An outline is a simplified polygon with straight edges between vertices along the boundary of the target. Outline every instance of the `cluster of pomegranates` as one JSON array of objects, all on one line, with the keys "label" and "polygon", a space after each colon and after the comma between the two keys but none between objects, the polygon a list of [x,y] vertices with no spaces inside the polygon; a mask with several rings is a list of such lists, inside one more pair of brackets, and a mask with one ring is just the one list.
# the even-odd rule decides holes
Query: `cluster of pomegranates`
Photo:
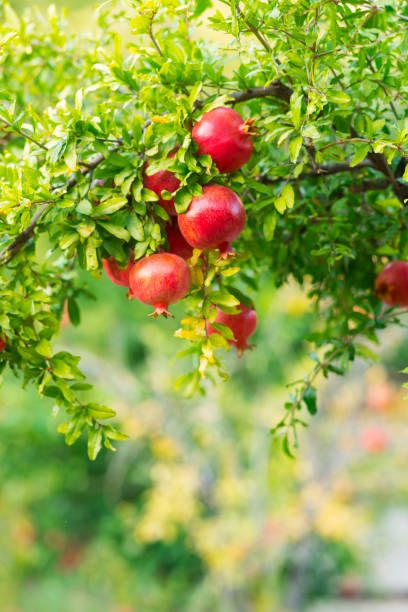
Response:
[{"label": "cluster of pomegranates", "polygon": [[[163,196],[175,193],[180,186],[180,180],[171,171],[162,170],[149,175],[147,162],[144,167],[143,185],[158,196],[158,204],[166,210],[171,220],[166,224],[167,250],[145,257],[135,263],[132,253],[127,268],[121,269],[113,258],[103,259],[103,266],[108,277],[115,283],[129,288],[129,296],[154,307],[153,316],[169,316],[168,306],[183,298],[189,292],[191,279],[188,263],[194,249],[205,250],[218,249],[221,256],[226,256],[231,250],[231,242],[239,236],[246,224],[246,213],[241,199],[230,188],[217,184],[209,184],[203,187],[201,195],[193,197],[186,212],[177,215],[173,199]],[[232,108],[220,107],[204,114],[192,129],[192,137],[198,148],[199,155],[209,155],[220,172],[229,173],[240,169],[251,157],[253,150],[253,120],[245,120]],[[408,263],[394,260],[376,278],[376,296],[390,306],[398,305],[408,308]],[[239,314],[229,315],[219,310],[215,322],[226,324],[233,332],[235,339],[231,341],[241,351],[248,347],[247,339],[254,333],[256,326],[256,312],[242,304],[238,308]],[[207,324],[207,333],[216,333],[211,326]],[[176,150],[169,155],[176,155]]]},{"label": "cluster of pomegranates", "polygon": [[[171,171],[164,170],[148,175],[148,162],[144,168],[143,185],[159,196],[158,204],[166,210],[171,219],[166,226],[168,250],[144,257],[135,263],[132,254],[126,268],[122,269],[113,258],[103,259],[103,267],[109,278],[115,283],[129,288],[129,296],[154,307],[153,316],[169,316],[168,306],[180,300],[189,292],[191,279],[188,261],[193,253],[193,249],[206,250],[218,249],[222,258],[232,251],[230,243],[239,236],[246,224],[246,215],[243,203],[236,193],[227,187],[217,184],[209,184],[203,187],[202,194],[192,198],[188,209],[185,213],[177,215],[173,199],[164,199],[163,192],[174,194],[180,186],[180,181]],[[220,172],[228,173],[239,169],[250,159],[253,149],[251,120],[245,121],[235,110],[225,107],[220,107],[204,114],[192,129],[192,137],[196,144],[200,155],[209,155]],[[230,341],[240,352],[248,348],[248,338],[254,333],[256,326],[256,312],[241,303],[238,314],[228,315],[218,310],[216,322],[225,324],[233,331],[234,339]],[[211,326],[207,326],[207,333],[217,333]]]}]

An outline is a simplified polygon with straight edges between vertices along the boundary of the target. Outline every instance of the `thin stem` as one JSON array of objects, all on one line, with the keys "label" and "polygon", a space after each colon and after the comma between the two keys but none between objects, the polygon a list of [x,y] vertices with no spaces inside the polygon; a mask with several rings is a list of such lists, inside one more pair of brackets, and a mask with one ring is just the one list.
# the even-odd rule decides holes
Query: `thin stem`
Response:
[{"label": "thin stem", "polygon": [[46,151],[48,150],[46,146],[42,143],[37,140],[29,134],[8,121],[4,118],[5,117],[0,116],[0,121],[1,121],[11,129],[19,135],[35,144],[39,147]]},{"label": "thin stem", "polygon": [[165,57],[158,42],[154,34],[153,29],[153,23],[155,14],[153,14],[150,21],[149,26],[149,35],[151,40],[157,51],[161,57]]},{"label": "thin stem", "polygon": [[353,137],[348,139],[343,139],[335,141],[324,146],[319,149],[319,153],[333,146],[347,144],[351,142],[364,142],[370,144],[371,140],[364,138],[357,137]]},{"label": "thin stem", "polygon": [[243,12],[239,7],[237,2],[236,10],[238,15],[243,21],[247,27],[251,32],[258,40],[262,45],[268,53],[272,53],[272,49],[268,42],[260,32],[247,18]]}]

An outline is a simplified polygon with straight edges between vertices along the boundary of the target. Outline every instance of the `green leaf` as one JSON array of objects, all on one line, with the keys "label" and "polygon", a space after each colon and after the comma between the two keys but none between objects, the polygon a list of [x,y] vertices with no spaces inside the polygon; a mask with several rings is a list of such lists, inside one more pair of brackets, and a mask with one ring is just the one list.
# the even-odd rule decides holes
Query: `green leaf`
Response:
[{"label": "green leaf", "polygon": [[331,102],[332,102],[336,104],[343,105],[350,104],[351,100],[350,96],[346,93],[342,91],[333,91],[333,90],[327,93],[327,99]]},{"label": "green leaf", "polygon": [[179,190],[176,194],[174,199],[175,207],[177,214],[181,214],[185,213],[188,209],[192,199],[192,195],[189,188],[187,187]]},{"label": "green leaf", "polygon": [[80,201],[76,207],[76,209],[79,213],[87,215],[91,215],[94,208],[92,204],[89,200],[85,199],[84,199]]},{"label": "green leaf", "polygon": [[295,194],[292,185],[288,183],[283,188],[277,199],[274,202],[276,210],[282,215],[288,208],[292,208],[294,204],[295,198]]},{"label": "green leaf", "polygon": [[143,241],[145,236],[144,231],[143,225],[140,219],[135,215],[131,215],[128,222],[127,226],[128,230],[133,238],[137,241]]},{"label": "green leaf", "polygon": [[56,377],[64,379],[73,380],[79,380],[84,378],[84,376],[77,366],[79,362],[79,358],[74,356],[69,353],[65,352],[59,352],[52,357],[51,362],[51,366],[52,372]]},{"label": "green leaf", "polygon": [[99,221],[98,224],[105,229],[105,230],[119,239],[126,241],[126,242],[130,240],[130,233],[124,228],[118,225],[112,223]]},{"label": "green leaf", "polygon": [[80,324],[80,311],[77,303],[75,299],[73,298],[69,298],[67,302],[68,312],[71,323],[76,326]]},{"label": "green leaf", "polygon": [[93,418],[105,420],[103,419],[109,419],[116,416],[116,412],[112,409],[108,407],[102,405],[91,403],[87,407],[89,413]]},{"label": "green leaf", "polygon": [[52,349],[51,345],[49,341],[45,339],[42,339],[36,347],[36,352],[48,359],[52,358]]},{"label": "green leaf", "polygon": [[223,306],[231,307],[235,307],[239,305],[239,300],[235,296],[228,292],[224,290],[218,291],[211,291],[209,294],[209,299],[213,304]]},{"label": "green leaf", "polygon": [[91,461],[94,461],[97,457],[102,447],[102,431],[99,427],[98,429],[91,429],[88,434],[88,456]]},{"label": "green leaf", "polygon": [[115,196],[110,197],[102,202],[95,208],[94,212],[94,216],[98,216],[109,215],[114,213],[121,209],[128,204],[127,198],[122,196]]},{"label": "green leaf", "polygon": [[295,163],[297,161],[303,143],[303,139],[302,136],[298,136],[296,137],[290,141],[289,148],[290,157],[291,161]]},{"label": "green leaf", "polygon": [[299,130],[301,123],[301,111],[303,95],[304,94],[296,92],[292,94],[290,101],[291,116],[295,128]]},{"label": "green leaf", "polygon": [[355,146],[355,152],[353,156],[350,161],[350,167],[352,167],[356,166],[363,161],[366,157],[370,149],[370,145],[366,143],[360,143]]},{"label": "green leaf", "polygon": [[266,240],[271,241],[273,238],[275,231],[277,223],[277,218],[275,213],[273,212],[272,212],[268,214],[264,220],[263,227],[263,232]]},{"label": "green leaf", "polygon": [[69,169],[73,171],[77,170],[77,162],[76,141],[72,140],[67,146],[64,157],[66,163]]},{"label": "green leaf", "polygon": [[303,400],[306,406],[308,411],[311,415],[315,415],[317,412],[317,399],[316,390],[313,386],[309,386],[306,390],[303,396]]}]

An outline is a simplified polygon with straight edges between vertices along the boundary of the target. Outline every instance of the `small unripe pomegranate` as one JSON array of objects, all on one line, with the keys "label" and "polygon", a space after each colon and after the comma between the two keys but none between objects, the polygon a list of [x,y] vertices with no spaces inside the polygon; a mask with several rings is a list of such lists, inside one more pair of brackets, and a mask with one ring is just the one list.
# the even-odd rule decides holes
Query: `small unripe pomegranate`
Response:
[{"label": "small unripe pomegranate", "polygon": [[[228,314],[219,309],[218,310],[217,316],[214,322],[223,324],[230,328],[234,335],[234,339],[227,341],[232,345],[236,346],[239,354],[242,354],[247,349],[251,348],[247,341],[254,333],[257,326],[257,316],[255,310],[244,305],[245,304],[240,304],[239,309],[240,312],[236,314]],[[208,334],[217,333],[208,322],[207,327]]]},{"label": "small unripe pomegranate", "polygon": [[163,252],[165,253],[158,253],[145,257],[134,264],[129,274],[130,288],[129,296],[137,299],[146,304],[154,306],[154,311],[151,316],[156,317],[162,315],[166,317],[171,316],[168,310],[169,305],[182,299],[189,291],[191,278],[189,269],[184,259],[175,254]]},{"label": "small unripe pomegranate", "polygon": [[404,307],[408,307],[408,263],[403,261],[393,261],[387,265],[377,277],[375,285],[376,295],[381,301],[390,306],[394,306],[398,305]]},{"label": "small unripe pomegranate", "polygon": [[[146,172],[149,164],[146,162],[144,170],[143,184],[145,188],[149,189],[155,193],[159,198],[158,204],[164,208],[170,216],[174,216],[177,214],[175,208],[173,199],[166,200],[161,197],[162,192],[166,191],[173,194],[180,186],[180,181],[173,173],[167,170],[159,171],[149,176]],[[174,152],[170,157],[174,156]]]},{"label": "small unripe pomegranate", "polygon": [[242,201],[235,192],[228,188],[220,185],[209,185],[204,187],[202,195],[193,197],[188,210],[178,217],[180,230],[185,239],[192,247],[200,249],[210,249],[219,248],[224,253],[230,251],[230,243],[239,236],[245,226],[246,214]]},{"label": "small unripe pomegranate", "polygon": [[204,114],[194,127],[192,131],[193,140],[197,143],[200,155],[210,155],[220,172],[230,173],[237,170],[247,163],[253,152],[252,136],[256,133],[253,129],[253,120],[244,121],[240,114],[228,107],[220,107]]},{"label": "small unripe pomegranate", "polygon": [[102,260],[103,267],[106,274],[111,281],[115,284],[126,287],[129,287],[129,273],[131,269],[134,262],[134,256],[132,251],[129,260],[129,262],[126,268],[121,268],[113,257],[110,257]]},{"label": "small unripe pomegranate", "polygon": [[0,337],[0,353],[4,352],[5,349],[7,345],[7,339],[5,337],[1,336]]},{"label": "small unripe pomegranate", "polygon": [[181,257],[186,260],[191,258],[193,251],[193,247],[187,243],[180,231],[177,219],[174,220],[174,221],[167,224],[166,229],[167,239],[169,246],[169,252],[177,255]]}]

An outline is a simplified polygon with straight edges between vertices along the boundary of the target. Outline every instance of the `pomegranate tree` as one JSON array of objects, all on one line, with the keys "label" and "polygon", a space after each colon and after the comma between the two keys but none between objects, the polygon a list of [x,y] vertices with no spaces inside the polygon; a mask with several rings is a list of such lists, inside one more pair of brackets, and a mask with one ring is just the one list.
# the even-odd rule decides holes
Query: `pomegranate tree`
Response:
[{"label": "pomegranate tree", "polygon": [[194,127],[191,134],[198,147],[199,155],[210,155],[220,172],[227,173],[233,172],[239,169],[248,162],[253,152],[253,144],[252,137],[254,133],[252,120],[245,121],[238,112],[228,107],[219,107],[204,114]]},{"label": "pomegranate tree", "polygon": [[168,309],[169,305],[182,299],[188,293],[190,286],[190,271],[184,259],[172,253],[163,252],[151,255],[143,258],[136,263],[131,269],[129,276],[130,291],[129,296],[154,307],[154,311],[151,316],[162,316],[166,317],[170,316]]},{"label": "pomegranate tree", "polygon": [[[229,343],[237,348],[239,354],[242,354],[243,352],[251,347],[248,343],[248,339],[255,333],[257,325],[257,315],[255,310],[241,303],[238,308],[239,312],[236,314],[228,314],[219,309],[214,323],[218,323],[226,326],[233,332],[234,338],[228,340]],[[207,332],[210,334],[219,332],[211,326],[211,324],[207,323]]]},{"label": "pomegranate tree", "polygon": [[242,201],[235,192],[224,186],[212,184],[204,187],[202,195],[193,197],[189,207],[186,213],[179,215],[178,219],[180,230],[185,239],[192,247],[204,250],[219,248],[223,254],[230,249],[230,243],[241,234],[246,222],[246,214]]},{"label": "pomegranate tree", "polygon": [[376,293],[377,297],[386,304],[390,306],[394,306],[398,305],[404,307],[408,307],[408,263],[403,261],[393,261],[386,266],[377,277],[375,285]]},{"label": "pomegranate tree", "polygon": [[[408,138],[404,105],[405,61],[396,61],[396,49],[405,49],[403,2],[355,2],[224,2],[224,12],[205,10],[212,2],[149,1],[142,3],[102,3],[94,37],[67,31],[56,10],[39,22],[27,15],[21,22],[8,5],[0,2],[2,24],[0,138],[0,329],[11,339],[3,356],[12,370],[52,399],[69,415],[61,429],[71,445],[83,431],[89,434],[89,455],[93,457],[119,435],[103,417],[113,413],[85,396],[77,358],[66,351],[55,352],[52,342],[59,330],[63,303],[68,298],[73,320],[87,291],[84,272],[96,278],[102,265],[113,282],[132,289],[131,293],[166,314],[168,305],[192,288],[177,336],[191,343],[187,352],[191,366],[178,388],[192,394],[205,388],[202,380],[225,375],[221,352],[231,335],[225,327],[208,337],[205,328],[216,306],[230,312],[265,285],[263,300],[274,299],[272,285],[297,284],[311,302],[308,337],[314,345],[312,370],[297,384],[273,432],[288,452],[295,450],[304,421],[302,412],[316,413],[316,381],[330,373],[344,373],[356,355],[369,356],[381,329],[399,320],[401,309],[383,308],[374,293],[389,306],[408,308],[407,244],[408,207]],[[112,45],[119,21],[132,37],[131,47]],[[384,256],[396,260],[382,271],[370,292],[366,287]],[[229,42],[214,40],[210,48],[199,32],[223,31]],[[109,258],[126,249],[135,253],[135,265]],[[224,257],[243,230],[239,257]],[[236,333],[236,348],[245,347],[248,340]],[[254,155],[255,123],[260,134]],[[177,5],[197,5],[186,12]]]}]

